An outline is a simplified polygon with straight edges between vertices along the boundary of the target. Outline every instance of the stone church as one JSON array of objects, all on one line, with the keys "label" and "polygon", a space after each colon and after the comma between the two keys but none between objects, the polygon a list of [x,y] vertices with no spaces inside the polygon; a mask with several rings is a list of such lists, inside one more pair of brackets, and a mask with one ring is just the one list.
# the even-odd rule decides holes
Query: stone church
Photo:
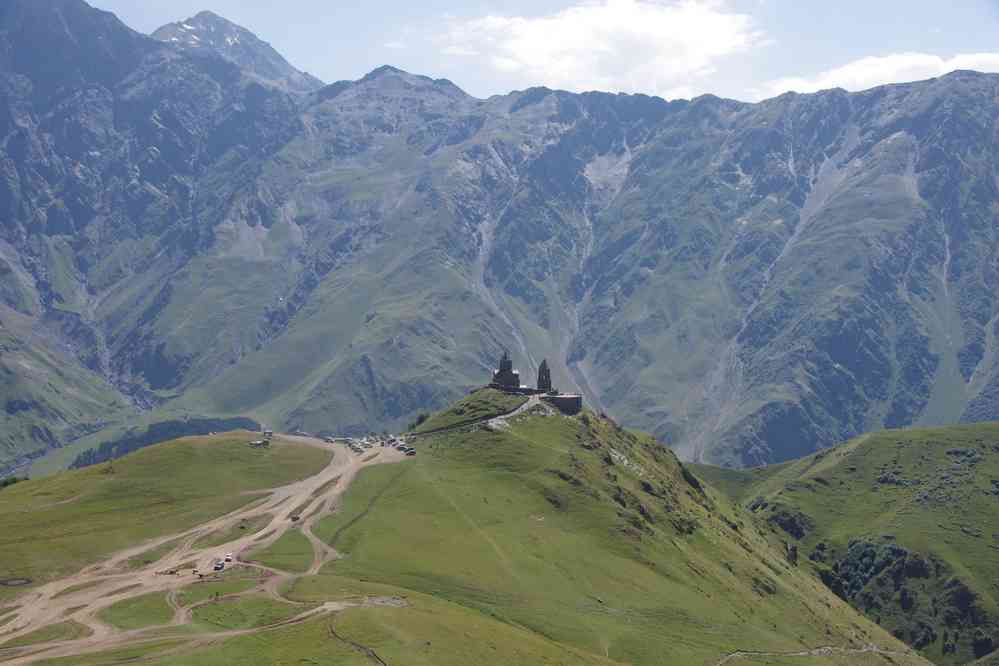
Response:
[{"label": "stone church", "polygon": [[514,369],[512,360],[505,350],[498,367],[494,372],[489,387],[509,393],[524,395],[540,395],[544,400],[564,413],[572,415],[582,411],[582,396],[577,394],[563,394],[553,388],[550,369],[547,360],[543,360],[538,369],[536,388],[522,385],[519,371]]}]

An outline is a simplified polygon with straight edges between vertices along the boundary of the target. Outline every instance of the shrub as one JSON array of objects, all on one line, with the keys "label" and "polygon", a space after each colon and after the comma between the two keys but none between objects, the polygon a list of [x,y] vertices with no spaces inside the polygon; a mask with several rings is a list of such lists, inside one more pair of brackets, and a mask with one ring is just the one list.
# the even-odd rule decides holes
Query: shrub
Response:
[{"label": "shrub", "polygon": [[7,478],[0,480],[0,489],[3,489],[13,485],[19,482],[28,480],[27,477],[20,477],[12,476]]}]

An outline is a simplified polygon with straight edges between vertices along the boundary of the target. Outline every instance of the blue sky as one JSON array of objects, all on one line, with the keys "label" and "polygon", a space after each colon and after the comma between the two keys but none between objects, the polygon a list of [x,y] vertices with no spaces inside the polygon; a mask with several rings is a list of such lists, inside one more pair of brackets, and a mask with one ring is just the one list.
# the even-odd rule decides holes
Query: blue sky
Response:
[{"label": "blue sky", "polygon": [[501,3],[446,0],[372,0],[347,3],[331,0],[90,0],[93,5],[114,12],[131,27],[144,32],[208,9],[246,27],[271,44],[296,66],[328,81],[358,78],[378,65],[389,64],[417,73],[447,78],[478,97],[539,85],[579,91],[594,89],[655,94],[671,98],[708,93],[754,101],[791,89],[803,92],[837,86],[858,90],[885,83],[929,78],[957,68],[999,72],[999,0],[836,0],[507,0]]}]

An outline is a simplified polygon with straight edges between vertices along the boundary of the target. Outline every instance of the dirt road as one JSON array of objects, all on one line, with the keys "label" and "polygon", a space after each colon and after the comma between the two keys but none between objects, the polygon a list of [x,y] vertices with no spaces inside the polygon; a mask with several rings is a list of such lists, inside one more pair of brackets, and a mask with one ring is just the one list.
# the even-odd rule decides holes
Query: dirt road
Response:
[{"label": "dirt road", "polygon": [[918,655],[913,652],[907,652],[888,650],[873,644],[869,644],[859,647],[825,646],[797,651],[783,652],[741,651],[734,652],[727,655],[718,662],[716,666],[721,666],[740,659],[755,659],[773,657],[784,659],[797,658],[803,658],[810,659],[819,657],[840,656],[845,655],[849,656],[876,655],[909,659],[919,659]]},{"label": "dirt road", "polygon": [[[240,564],[260,569],[268,574],[267,582],[247,593],[264,591],[278,598],[282,584],[299,576],[241,561],[241,556],[252,550],[268,547],[290,530],[298,528],[313,546],[313,561],[305,575],[316,574],[324,564],[339,555],[311,531],[317,522],[335,510],[339,499],[362,468],[405,460],[404,454],[392,448],[377,449],[375,455],[357,456],[345,448],[308,437],[280,436],[280,440],[334,450],[333,459],[321,472],[303,481],[272,489],[259,501],[181,533],[167,535],[120,552],[65,579],[50,582],[15,599],[16,617],[0,630],[0,643],[20,638],[44,627],[72,620],[84,626],[92,633],[80,639],[37,644],[21,648],[0,649],[0,664],[27,664],[36,660],[106,650],[151,638],[147,630],[123,631],[104,623],[99,617],[101,611],[121,601],[156,592],[169,593],[168,600],[175,613],[172,625],[189,623],[192,607],[180,608],[175,593],[199,580],[192,570],[211,575],[214,563],[230,552]],[[196,547],[194,543],[211,534],[236,528],[243,520],[270,517],[265,526],[213,547]],[[126,563],[132,558],[170,543],[169,552],[145,567],[129,570]],[[343,609],[344,604],[324,604],[273,626],[299,622],[321,613]],[[191,637],[196,642],[243,634],[246,630]]]}]

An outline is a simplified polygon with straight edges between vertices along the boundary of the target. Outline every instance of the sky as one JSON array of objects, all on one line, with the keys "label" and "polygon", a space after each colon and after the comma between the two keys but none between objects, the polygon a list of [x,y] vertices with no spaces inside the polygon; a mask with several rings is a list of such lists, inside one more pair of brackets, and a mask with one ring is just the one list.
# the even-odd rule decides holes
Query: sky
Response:
[{"label": "sky", "polygon": [[340,0],[102,0],[88,0],[95,6],[113,12],[137,31],[150,32],[165,23],[180,20],[207,9],[249,29],[280,51],[293,65],[328,82],[359,78],[383,63],[436,78],[447,78],[474,96],[483,97],[539,85],[575,91],[597,90],[658,95],[668,99],[687,98],[707,93],[753,102],[789,91],[808,92],[835,87],[858,91],[886,83],[926,79],[959,69],[999,72],[999,0],[628,0],[507,0],[500,2],[441,0],[371,0],[347,3]]}]

